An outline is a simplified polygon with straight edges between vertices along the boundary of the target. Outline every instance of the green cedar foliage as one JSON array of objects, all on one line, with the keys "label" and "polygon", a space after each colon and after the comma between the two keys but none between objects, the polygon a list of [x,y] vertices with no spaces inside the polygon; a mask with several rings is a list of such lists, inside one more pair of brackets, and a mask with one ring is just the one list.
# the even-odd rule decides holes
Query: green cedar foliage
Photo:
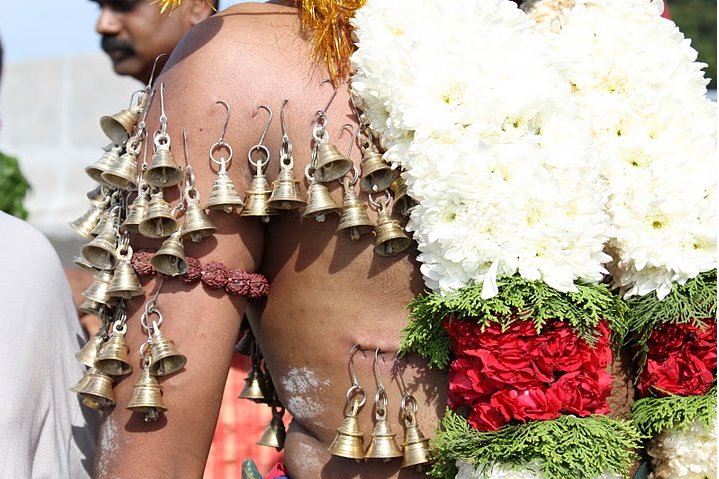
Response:
[{"label": "green cedar foliage", "polygon": [[668,428],[683,430],[695,422],[699,422],[711,428],[716,418],[717,408],[717,389],[716,385],[705,395],[686,396],[672,395],[660,398],[650,397],[641,399],[632,405],[632,420],[640,431],[647,436],[654,436]]},{"label": "green cedar foliage", "polygon": [[21,172],[17,159],[6,155],[0,152],[0,210],[22,219],[27,219],[28,213],[23,204],[24,199],[31,187]]}]

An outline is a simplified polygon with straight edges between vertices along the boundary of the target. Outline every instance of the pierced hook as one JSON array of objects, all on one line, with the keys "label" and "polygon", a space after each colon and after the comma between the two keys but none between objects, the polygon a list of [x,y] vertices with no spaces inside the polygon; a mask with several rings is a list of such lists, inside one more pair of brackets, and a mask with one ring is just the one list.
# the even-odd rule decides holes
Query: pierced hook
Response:
[{"label": "pierced hook", "polygon": [[359,383],[357,379],[356,372],[353,360],[355,353],[361,348],[361,344],[354,344],[350,352],[349,366],[351,378],[353,386],[359,386]]},{"label": "pierced hook", "polygon": [[380,348],[375,349],[375,357],[373,365],[373,368],[378,390],[383,390],[385,389],[381,381],[380,372],[378,363],[380,355],[384,361]]},{"label": "pierced hook", "polygon": [[285,108],[289,100],[285,99],[284,99],[282,103],[280,114],[281,130],[283,138],[283,140],[287,137],[286,132],[285,126],[284,117]]},{"label": "pierced hook", "polygon": [[351,153],[357,136],[360,128],[356,128],[351,124],[348,123],[343,125],[340,134],[339,138],[341,138],[345,130],[348,130],[350,132],[351,136],[350,142],[347,154],[346,156],[349,158]]},{"label": "pierced hook", "polygon": [[154,99],[155,90],[152,90],[148,99],[147,105],[145,106],[145,110],[143,114],[143,118],[138,126],[139,130],[143,131],[146,127],[146,122],[150,107],[152,103],[153,97]]},{"label": "pierced hook", "polygon": [[219,104],[220,104],[225,107],[226,111],[226,116],[222,131],[220,138],[217,143],[222,144],[224,143],[224,136],[225,136],[229,121],[231,113],[231,110],[229,105],[225,102],[221,100],[218,100],[214,103]]},{"label": "pierced hook", "polygon": [[264,105],[261,105],[256,108],[256,112],[257,111],[261,109],[265,109],[268,113],[270,117],[265,125],[263,132],[260,139],[258,143],[258,145],[263,145],[265,137],[269,129],[271,122],[273,118],[273,114],[271,110],[268,106]]},{"label": "pierced hook", "polygon": [[[335,97],[337,93],[337,88],[333,84],[333,91],[332,95],[329,100],[325,106],[321,111],[326,114],[327,110],[331,104]],[[332,83],[330,79],[327,79],[322,82],[321,81],[321,85],[328,83]]]},{"label": "pierced hook", "polygon": [[160,84],[160,106],[161,110],[160,121],[163,125],[167,123],[167,119],[164,108],[164,82]]},{"label": "pierced hook", "polygon": [[163,57],[164,56],[168,56],[168,54],[166,53],[161,53],[155,58],[151,72],[150,78],[149,80],[146,88],[149,89],[152,87],[152,82],[153,84],[156,69],[159,59]]}]

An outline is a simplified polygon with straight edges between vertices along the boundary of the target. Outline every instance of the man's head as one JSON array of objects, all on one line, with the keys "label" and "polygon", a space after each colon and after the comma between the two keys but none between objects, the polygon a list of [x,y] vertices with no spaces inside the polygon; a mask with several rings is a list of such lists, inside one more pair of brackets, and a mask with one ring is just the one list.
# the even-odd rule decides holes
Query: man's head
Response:
[{"label": "man's head", "polygon": [[212,14],[213,10],[211,4],[217,5],[218,1],[192,0],[185,0],[182,5],[170,13],[160,14],[158,4],[150,0],[92,0],[99,4],[100,10],[95,29],[101,36],[101,47],[109,55],[116,73],[122,75],[129,75],[145,83],[149,81],[153,64],[157,56],[163,53],[170,54],[184,34],[192,27]]}]

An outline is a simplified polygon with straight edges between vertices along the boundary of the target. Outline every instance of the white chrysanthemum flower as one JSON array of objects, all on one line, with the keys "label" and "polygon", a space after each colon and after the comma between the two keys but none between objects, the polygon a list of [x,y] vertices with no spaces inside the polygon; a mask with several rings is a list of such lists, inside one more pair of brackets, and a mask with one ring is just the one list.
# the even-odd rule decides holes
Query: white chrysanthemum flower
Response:
[{"label": "white chrysanthemum flower", "polygon": [[697,53],[672,22],[660,17],[662,2],[647,0],[576,0],[573,8],[564,0],[532,0],[523,7],[539,22],[553,23],[544,33],[580,106],[580,115],[589,122],[592,138],[600,155],[603,176],[609,181],[608,209],[614,228],[609,247],[614,259],[609,266],[615,286],[620,288],[625,296],[648,294],[655,291],[660,299],[669,294],[673,283],[681,284],[703,272],[716,268],[716,215],[714,202],[716,186],[716,104],[705,98],[707,80],[701,70],[706,65],[696,62]]},{"label": "white chrysanthemum flower", "polygon": [[404,169],[409,193],[419,203],[412,211],[408,226],[419,246],[421,267],[428,288],[444,293],[475,284],[483,284],[483,297],[496,295],[496,277],[518,274],[529,280],[541,280],[562,292],[575,291],[575,280],[598,282],[606,271],[602,265],[610,258],[602,251],[610,226],[604,208],[608,194],[597,162],[592,153],[589,129],[576,126],[576,105],[549,52],[523,12],[505,0],[435,2],[430,0],[399,0],[391,2],[369,0],[353,19],[358,48],[351,60],[356,72],[351,85],[372,130],[379,136],[387,161]]},{"label": "white chrysanthemum flower", "polygon": [[686,431],[666,430],[652,440],[651,444],[647,449],[653,469],[650,479],[713,479],[717,477],[716,459],[717,455],[717,440],[715,428],[716,424],[708,428],[700,423],[694,423]]},{"label": "white chrysanthemum flower", "polygon": [[[542,479],[541,469],[539,464],[535,462],[522,465],[521,467],[511,468],[497,464],[493,465],[489,470],[482,466],[476,468],[472,465],[459,460],[455,463],[458,469],[458,473],[454,479]],[[623,476],[612,473],[606,473],[594,479],[621,479]]]}]

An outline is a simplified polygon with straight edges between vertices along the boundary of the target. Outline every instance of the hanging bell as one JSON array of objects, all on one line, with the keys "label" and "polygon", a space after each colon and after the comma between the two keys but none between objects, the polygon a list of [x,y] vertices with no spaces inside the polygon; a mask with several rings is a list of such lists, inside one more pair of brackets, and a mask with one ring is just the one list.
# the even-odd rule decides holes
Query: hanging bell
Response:
[{"label": "hanging bell", "polygon": [[260,439],[255,443],[258,445],[272,447],[279,451],[283,450],[286,433],[282,417],[284,413],[284,408],[280,408],[280,412],[273,409],[272,417],[270,422],[263,433]]},{"label": "hanging bell", "polygon": [[187,361],[186,357],[178,352],[175,348],[174,342],[167,339],[163,333],[157,327],[152,336],[150,348],[150,355],[151,359],[148,368],[151,374],[155,376],[166,376],[178,371],[184,367]]},{"label": "hanging bell", "polygon": [[270,208],[268,201],[272,191],[266,178],[263,173],[259,172],[254,177],[250,189],[246,192],[245,206],[239,215],[243,217],[260,217],[263,222],[269,222],[269,215],[275,215],[278,213]]},{"label": "hanging bell", "polygon": [[138,296],[144,296],[144,291],[130,260],[132,255],[132,251],[131,247],[127,246],[127,250],[123,252],[118,249],[117,253],[118,261],[112,280],[107,289],[107,295],[114,298],[122,298],[127,299]]},{"label": "hanging bell", "polygon": [[241,209],[244,208],[244,202],[239,196],[235,186],[233,182],[225,170],[221,168],[213,184],[210,197],[204,209],[215,210],[222,210],[229,214],[235,208]]},{"label": "hanging bell", "polygon": [[366,192],[377,192],[384,191],[389,188],[392,183],[398,176],[398,172],[392,169],[390,165],[385,162],[381,154],[368,147],[363,153],[363,158],[360,164],[361,172],[360,189]]},{"label": "hanging bell", "polygon": [[120,230],[129,232],[130,233],[139,233],[139,226],[146,217],[149,200],[149,196],[146,188],[141,185],[138,190],[138,194],[134,201],[128,208],[128,213],[126,219],[120,226]]},{"label": "hanging bell", "polygon": [[99,331],[97,334],[93,335],[79,351],[75,353],[75,358],[85,366],[92,367],[99,352],[101,345],[105,342],[106,338],[104,334]]},{"label": "hanging bell", "polygon": [[345,156],[333,145],[325,141],[317,146],[315,171],[314,176],[316,182],[324,183],[339,179],[350,171],[353,166],[353,162]]},{"label": "hanging bell", "polygon": [[75,265],[80,267],[85,270],[92,271],[93,273],[97,271],[91,264],[87,262],[87,260],[80,255],[74,257],[72,261]]},{"label": "hanging bell", "polygon": [[115,146],[106,152],[92,165],[85,168],[85,171],[91,179],[105,186],[105,181],[102,177],[102,174],[109,170],[112,166],[120,160],[120,155],[121,147]]},{"label": "hanging bell", "polygon": [[129,145],[127,149],[111,167],[100,175],[104,183],[116,188],[130,190],[135,189],[137,185],[137,157],[138,151]]},{"label": "hanging bell", "polygon": [[185,274],[188,270],[189,266],[184,253],[184,249],[180,231],[176,231],[165,240],[160,248],[153,256],[150,261],[154,268],[161,273],[170,276],[176,276]]},{"label": "hanging bell", "polygon": [[393,195],[393,199],[392,214],[407,217],[409,216],[410,209],[415,203],[413,199],[408,195],[407,186],[405,179],[401,177],[397,177],[390,186],[390,189]]},{"label": "hanging bell", "polygon": [[103,230],[107,228],[109,222],[113,221],[113,217],[110,212],[111,211],[106,210],[102,215],[96,227],[92,230],[91,235],[96,236],[102,233]]},{"label": "hanging bell", "polygon": [[163,198],[162,190],[158,189],[152,193],[147,209],[147,213],[144,220],[138,226],[139,232],[144,236],[150,238],[163,238],[168,236],[179,229],[179,225],[172,212],[170,206]]},{"label": "hanging bell", "polygon": [[159,418],[159,413],[163,412],[167,410],[162,400],[162,394],[161,387],[157,378],[153,376],[148,368],[144,368],[140,379],[134,386],[133,394],[126,408],[131,411],[136,412],[145,413],[145,422],[151,422]]},{"label": "hanging bell", "polygon": [[94,368],[110,376],[120,376],[130,374],[132,370],[128,355],[129,350],[125,341],[124,333],[117,331],[113,331],[112,335],[102,346],[94,362]]},{"label": "hanging bell", "polygon": [[82,388],[86,386],[90,379],[90,374],[94,371],[91,367],[90,369],[86,370],[81,379],[77,381],[74,385],[69,388],[70,391],[76,394],[78,394]]},{"label": "hanging bell", "polygon": [[369,233],[373,231],[374,225],[366,212],[367,206],[360,201],[351,184],[346,181],[343,207],[338,226],[336,231],[340,232],[345,230],[349,230],[351,239],[355,241],[359,239],[361,235]]},{"label": "hanging bell", "polygon": [[213,235],[217,228],[204,211],[199,205],[198,201],[188,201],[188,205],[185,214],[184,222],[181,228],[181,235],[182,239],[190,238],[192,242],[199,242],[204,238]]},{"label": "hanging bell", "polygon": [[114,269],[116,262],[115,252],[117,247],[117,240],[114,222],[108,222],[104,230],[88,243],[81,247],[80,253],[85,260],[94,267],[101,270]]},{"label": "hanging bell", "polygon": [[394,458],[402,457],[402,452],[397,445],[395,441],[395,435],[391,430],[386,420],[386,416],[375,414],[376,423],[371,437],[371,442],[365,454],[365,459],[380,459],[386,462]]},{"label": "hanging bell", "polygon": [[111,116],[102,116],[100,119],[100,126],[102,130],[114,144],[119,145],[126,143],[133,131],[136,123],[136,117],[140,110],[137,106],[130,109],[125,109]]},{"label": "hanging bell", "polygon": [[[182,170],[176,163],[167,143],[158,147],[152,158],[151,162],[146,171],[144,177],[146,182],[151,186],[163,188],[179,184],[184,179],[184,174]],[[157,139],[154,144],[158,145]]]},{"label": "hanging bell", "polygon": [[391,219],[389,214],[385,209],[381,209],[378,214],[377,225],[375,229],[376,237],[376,243],[374,249],[374,253],[380,256],[389,256],[398,254],[408,249],[412,243],[411,239],[407,237],[397,221]]},{"label": "hanging bell", "polygon": [[363,435],[359,428],[359,423],[357,418],[360,402],[356,399],[352,405],[352,410],[345,417],[341,426],[337,430],[335,437],[327,450],[331,455],[353,459],[359,462],[364,459],[364,444]]},{"label": "hanging bell", "polygon": [[253,363],[248,375],[245,379],[245,384],[242,391],[238,397],[244,399],[249,399],[258,402],[266,402],[267,399],[264,393],[264,382],[265,380],[262,372],[260,369],[258,364],[253,361]]},{"label": "hanging bell", "polygon": [[93,368],[88,370],[88,378],[80,388],[77,393],[82,399],[83,404],[94,409],[101,410],[114,405],[115,401],[112,378],[106,374]]},{"label": "hanging bell", "polygon": [[83,237],[90,239],[93,237],[92,233],[100,221],[105,210],[106,204],[99,205],[97,204],[92,204],[90,208],[79,218],[69,223],[70,227]]},{"label": "hanging bell", "polygon": [[429,439],[425,438],[418,426],[414,414],[409,413],[405,419],[405,425],[406,429],[404,439],[402,446],[403,453],[403,457],[400,468],[404,468],[414,466],[420,466],[427,463],[431,460],[430,456]]},{"label": "hanging bell", "polygon": [[109,191],[107,187],[99,183],[94,189],[86,193],[86,197],[90,200],[91,204],[96,204],[100,205],[104,204],[109,195]]},{"label": "hanging bell", "polygon": [[294,177],[290,168],[281,168],[278,178],[273,183],[273,188],[272,193],[268,201],[269,207],[276,210],[283,210],[288,211],[301,209],[306,206],[307,202],[299,197],[298,190],[298,182]]},{"label": "hanging bell", "polygon": [[106,305],[112,302],[112,298],[107,294],[107,290],[113,277],[113,272],[106,270],[101,270],[95,274],[94,279],[90,286],[84,291],[81,294],[89,300],[99,304]]},{"label": "hanging bell", "polygon": [[81,312],[92,315],[99,316],[100,309],[104,306],[102,303],[97,302],[87,299],[86,299],[76,308]]},{"label": "hanging bell", "polygon": [[328,214],[338,213],[340,208],[339,208],[331,197],[327,188],[313,179],[308,189],[308,197],[307,206],[303,213],[303,217],[315,218],[316,222],[323,222]]}]

